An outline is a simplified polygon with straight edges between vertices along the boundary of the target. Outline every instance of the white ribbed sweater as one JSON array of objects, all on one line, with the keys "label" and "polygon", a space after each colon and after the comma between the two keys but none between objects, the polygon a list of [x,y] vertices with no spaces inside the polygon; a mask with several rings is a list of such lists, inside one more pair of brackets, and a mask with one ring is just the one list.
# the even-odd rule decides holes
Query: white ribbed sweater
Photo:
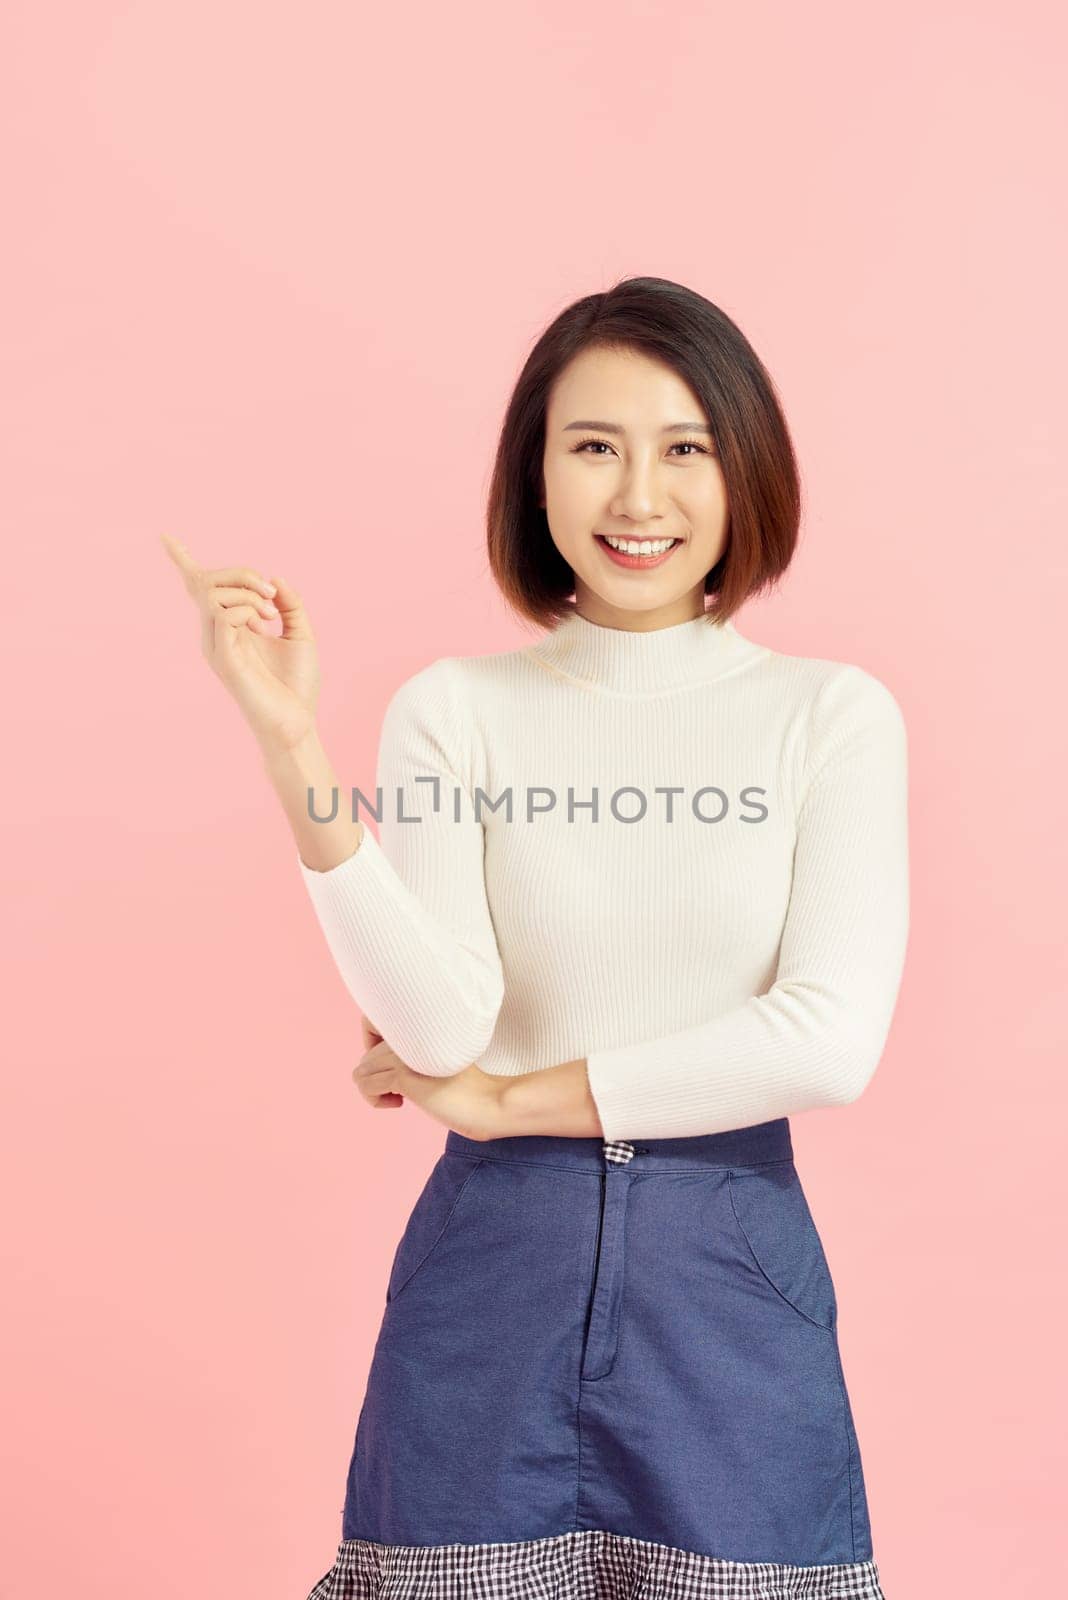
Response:
[{"label": "white ribbed sweater", "polygon": [[492,655],[439,658],[402,683],[386,707],[373,803],[381,818],[355,853],[325,873],[298,863],[335,963],[351,995],[402,1060],[419,1072],[445,1076],[476,1061],[489,1073],[519,1074],[584,1056],[605,1139],[679,1137],[720,1131],[857,1099],[876,1069],[888,1033],[904,963],[909,917],[906,738],[902,713],[888,687],[856,665],[777,653],[703,617],[646,633],[604,628],[573,612],[532,646]]}]

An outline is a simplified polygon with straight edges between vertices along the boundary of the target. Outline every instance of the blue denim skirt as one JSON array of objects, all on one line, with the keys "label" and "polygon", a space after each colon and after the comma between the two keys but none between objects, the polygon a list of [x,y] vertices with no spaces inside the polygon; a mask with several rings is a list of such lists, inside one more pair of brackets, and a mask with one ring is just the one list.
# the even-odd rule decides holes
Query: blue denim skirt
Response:
[{"label": "blue denim skirt", "polygon": [[787,1118],[715,1135],[634,1142],[533,1136],[474,1142],[450,1130],[397,1245],[350,1461],[337,1557],[308,1600],[678,1600],[881,1599],[858,1445],[838,1347],[836,1296],[825,1253],[794,1164]]}]

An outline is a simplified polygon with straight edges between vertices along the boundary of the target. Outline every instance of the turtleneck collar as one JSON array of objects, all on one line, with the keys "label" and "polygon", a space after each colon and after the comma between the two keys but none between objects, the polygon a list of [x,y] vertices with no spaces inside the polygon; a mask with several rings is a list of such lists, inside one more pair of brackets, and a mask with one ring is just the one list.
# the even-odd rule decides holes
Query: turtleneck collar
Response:
[{"label": "turtleneck collar", "polygon": [[644,695],[711,681],[761,649],[739,634],[731,621],[711,623],[705,615],[665,627],[644,631],[616,628],[594,623],[573,609],[551,631],[524,652],[551,669],[573,679],[618,693]]}]

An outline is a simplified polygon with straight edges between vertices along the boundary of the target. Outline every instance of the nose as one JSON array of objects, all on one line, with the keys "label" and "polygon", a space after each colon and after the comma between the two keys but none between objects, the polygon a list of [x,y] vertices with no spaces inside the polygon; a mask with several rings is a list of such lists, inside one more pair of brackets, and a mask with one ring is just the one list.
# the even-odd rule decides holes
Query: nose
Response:
[{"label": "nose", "polygon": [[623,476],[611,505],[612,513],[638,523],[643,523],[658,512],[660,493],[657,481],[654,459],[636,454],[624,468]]}]

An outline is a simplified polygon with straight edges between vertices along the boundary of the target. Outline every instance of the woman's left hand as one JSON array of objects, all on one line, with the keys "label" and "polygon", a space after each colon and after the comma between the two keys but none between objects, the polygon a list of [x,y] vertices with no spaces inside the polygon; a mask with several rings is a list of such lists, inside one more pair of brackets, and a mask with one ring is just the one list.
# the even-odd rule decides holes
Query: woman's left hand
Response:
[{"label": "woman's left hand", "polygon": [[483,1072],[475,1063],[450,1076],[441,1077],[417,1073],[401,1060],[383,1039],[369,1049],[354,1070],[353,1077],[360,1091],[374,1108],[391,1108],[403,1104],[409,1098],[431,1117],[467,1138],[482,1140],[503,1136],[501,1093],[506,1079]]}]

